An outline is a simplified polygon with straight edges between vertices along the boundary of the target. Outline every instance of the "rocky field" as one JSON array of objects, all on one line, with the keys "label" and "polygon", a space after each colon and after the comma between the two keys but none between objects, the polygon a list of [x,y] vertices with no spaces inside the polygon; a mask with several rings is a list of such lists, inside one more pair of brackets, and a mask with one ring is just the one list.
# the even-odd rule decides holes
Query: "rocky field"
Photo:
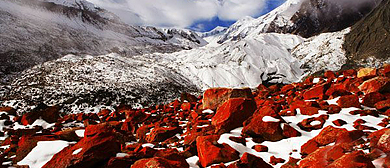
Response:
[{"label": "rocky field", "polygon": [[154,167],[171,168],[194,167],[232,168],[239,167],[280,167],[284,168],[307,167],[330,168],[355,167],[390,167],[390,130],[388,126],[390,119],[390,65],[380,69],[367,68],[337,72],[328,71],[321,77],[308,77],[304,82],[285,85],[259,85],[255,91],[245,88],[241,89],[215,88],[206,90],[202,96],[198,97],[183,92],[181,97],[171,103],[142,109],[134,109],[128,106],[120,105],[111,109],[104,109],[96,113],[83,113],[73,114],[61,113],[58,106],[39,105],[31,112],[23,114],[10,107],[1,107],[0,123],[1,129],[0,160],[5,167],[76,167],[110,167],[114,168],[129,167]]}]

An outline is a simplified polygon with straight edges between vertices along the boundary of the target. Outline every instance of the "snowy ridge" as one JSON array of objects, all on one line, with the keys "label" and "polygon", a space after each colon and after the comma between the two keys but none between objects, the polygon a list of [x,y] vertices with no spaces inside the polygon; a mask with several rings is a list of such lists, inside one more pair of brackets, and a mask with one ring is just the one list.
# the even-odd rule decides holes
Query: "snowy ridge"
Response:
[{"label": "snowy ridge", "polygon": [[228,40],[236,40],[244,38],[250,35],[249,34],[253,35],[257,35],[260,33],[266,33],[271,26],[281,28],[285,28],[292,25],[290,18],[296,13],[302,4],[302,0],[287,0],[286,2],[277,8],[267,14],[255,19],[249,16],[241,19],[231,26],[229,28],[220,40],[219,42],[222,43]]},{"label": "snowy ridge", "polygon": [[304,40],[298,36],[285,34],[268,33],[259,35],[252,38],[248,38],[238,41],[230,41],[218,46],[207,46],[192,50],[179,52],[170,54],[166,54],[162,57],[169,57],[174,60],[178,64],[173,64],[180,71],[198,86],[204,89],[212,87],[255,87],[263,82],[286,83],[294,82],[299,80],[303,72],[300,70],[298,61],[291,57],[289,51]]},{"label": "snowy ridge", "polygon": [[89,2],[85,0],[42,0],[40,1],[47,2],[51,2],[56,4],[70,7],[79,8],[87,10],[92,10],[90,11],[96,10],[97,7],[92,3]]},{"label": "snowy ridge", "polygon": [[345,34],[349,33],[350,27],[342,31],[333,33],[324,33],[313,37],[306,40],[302,43],[297,46],[292,52],[292,56],[301,61],[302,66],[301,68],[309,71],[309,73],[314,73],[318,71],[325,70],[336,71],[340,70],[342,66],[346,63],[347,60],[343,46]]}]

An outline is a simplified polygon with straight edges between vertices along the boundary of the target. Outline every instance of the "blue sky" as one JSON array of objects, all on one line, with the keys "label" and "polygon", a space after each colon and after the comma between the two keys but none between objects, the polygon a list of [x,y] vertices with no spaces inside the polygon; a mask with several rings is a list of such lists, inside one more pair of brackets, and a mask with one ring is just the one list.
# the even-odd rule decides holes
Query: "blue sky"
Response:
[{"label": "blue sky", "polygon": [[[211,30],[218,26],[227,27],[231,25],[237,21],[235,20],[222,20],[217,17],[217,16],[210,19],[202,20],[194,22],[192,25],[188,27],[189,29],[197,31],[206,32]],[[256,17],[255,18],[267,13],[279,6],[285,2],[285,0],[269,0],[265,2],[265,6],[262,11],[259,11],[258,14],[252,15],[252,17]]]},{"label": "blue sky", "polygon": [[161,27],[189,28],[198,31],[208,31],[218,26],[228,26],[232,24],[236,21],[246,16],[258,17],[268,12],[286,1],[284,0],[87,0],[100,7],[107,9],[120,17],[122,21],[132,25],[152,26]]}]

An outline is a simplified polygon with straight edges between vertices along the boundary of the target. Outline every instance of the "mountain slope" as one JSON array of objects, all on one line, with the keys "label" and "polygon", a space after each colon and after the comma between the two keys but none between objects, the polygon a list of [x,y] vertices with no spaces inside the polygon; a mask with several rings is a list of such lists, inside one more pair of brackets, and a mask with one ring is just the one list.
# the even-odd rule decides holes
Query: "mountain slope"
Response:
[{"label": "mountain slope", "polygon": [[113,14],[99,8],[92,8],[90,4],[86,5],[79,4],[77,5],[56,3],[34,0],[0,0],[0,32],[8,32],[0,34],[1,39],[0,46],[0,77],[3,81],[9,81],[5,77],[21,71],[27,68],[40,63],[58,58],[69,53],[98,55],[116,52],[126,56],[157,52],[172,52],[197,47],[202,45],[195,33],[189,35],[184,32],[180,31],[168,33],[162,30],[152,27],[146,27],[130,26],[123,23]]},{"label": "mountain slope", "polygon": [[[44,103],[48,105],[62,105],[65,111],[70,111],[71,108],[80,110],[84,107],[91,107],[102,105],[112,106],[122,104],[129,104],[135,107],[144,106],[160,103],[164,103],[180,96],[181,92],[198,92],[197,87],[190,81],[176,71],[163,64],[161,64],[157,57],[151,58],[144,56],[135,56],[128,58],[115,54],[97,56],[82,56],[68,55],[57,60],[47,62],[41,65],[36,66],[22,73],[22,75],[10,85],[11,89],[7,90],[6,94],[3,98],[7,100],[20,100],[14,103],[14,106],[22,109],[29,108],[28,104]],[[98,103],[104,102],[103,105]]]},{"label": "mountain slope", "polygon": [[[390,52],[390,0],[383,0],[381,4],[376,9],[355,25],[351,27],[351,32],[347,34],[344,46],[347,56],[351,63],[360,64],[375,64],[375,62],[379,62],[383,63],[384,61],[389,62]],[[381,61],[375,61],[376,59]]]},{"label": "mountain slope", "polygon": [[[349,0],[351,1],[317,0],[303,0],[302,4],[298,11],[292,16],[291,20],[294,24],[288,29],[283,32],[297,34],[303,37],[310,37],[322,33],[339,31],[351,26],[361,19],[371,11],[379,4],[380,0],[361,0],[357,1]],[[269,31],[273,31],[271,28]]]},{"label": "mountain slope", "polygon": [[299,63],[290,54],[290,50],[304,40],[296,35],[270,33],[268,34],[261,34],[257,36],[250,37],[237,41],[228,41],[218,46],[207,46],[187,51],[183,51],[162,56],[175,60],[176,64],[172,64],[185,76],[186,76],[198,86],[204,89],[212,87],[255,87],[261,83],[288,83],[298,81],[302,74]]}]

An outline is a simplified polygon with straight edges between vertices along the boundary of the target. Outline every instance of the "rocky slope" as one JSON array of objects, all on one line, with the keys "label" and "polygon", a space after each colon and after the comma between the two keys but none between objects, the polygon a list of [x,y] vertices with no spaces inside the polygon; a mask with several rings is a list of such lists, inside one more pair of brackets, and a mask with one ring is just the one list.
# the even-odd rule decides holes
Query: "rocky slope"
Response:
[{"label": "rocky slope", "polygon": [[376,10],[371,13],[362,20],[353,26],[350,33],[346,35],[344,46],[345,51],[346,49],[346,54],[351,64],[378,66],[382,63],[388,63],[390,55],[390,46],[388,45],[390,42],[389,27],[390,29],[390,1],[386,0],[383,0]]},{"label": "rocky slope", "polygon": [[[380,2],[382,0],[370,0],[350,1],[346,0],[342,1],[326,0],[305,0],[301,5],[298,11],[292,16],[291,21],[294,24],[289,28],[283,27],[285,29],[280,31],[283,32],[297,34],[303,37],[309,37],[323,33],[328,32],[333,32],[342,30],[353,25],[374,9]],[[272,28],[267,31],[274,31]]]},{"label": "rocky slope", "polygon": [[287,0],[285,3],[272,11],[258,18],[247,17],[240,20],[231,26],[229,28],[224,35],[220,38],[219,43],[222,43],[229,40],[237,40],[242,39],[250,35],[256,34],[273,32],[280,33],[287,33],[296,34],[306,38],[317,35],[321,33],[340,31],[353,25],[375,8],[382,0],[363,0],[358,2],[350,0],[339,1],[327,0]]},{"label": "rocky slope", "polygon": [[85,1],[57,1],[35,0],[0,0],[0,32],[7,32],[0,34],[1,39],[0,46],[0,78],[2,82],[8,82],[12,80],[13,74],[20,72],[34,65],[51,60],[56,59],[67,54],[87,54],[94,55],[107,54],[113,52],[119,53],[124,56],[128,56],[156,52],[171,52],[198,47],[205,44],[194,32],[174,31],[166,31],[152,27],[146,27],[130,26],[123,23],[113,14],[103,9],[97,8]]},{"label": "rocky slope", "polygon": [[121,104],[127,104],[136,107],[141,107],[169,101],[178,97],[182,91],[193,92],[198,92],[198,87],[182,75],[162,62],[162,58],[142,56],[133,56],[130,58],[124,57],[118,54],[110,54],[98,56],[82,56],[68,55],[57,60],[53,61],[49,61],[23,72],[19,78],[9,85],[10,89],[5,91],[2,97],[6,104],[12,102],[12,106],[20,111],[29,111],[31,107],[43,103],[49,105],[60,105],[64,112],[70,112],[92,110],[91,107],[114,106]]},{"label": "rocky slope", "polygon": [[338,168],[351,167],[371,168],[376,167],[388,167],[390,162],[390,130],[388,129],[390,112],[389,94],[390,88],[390,65],[380,69],[367,68],[337,72],[327,71],[324,76],[307,78],[304,82],[284,85],[279,84],[270,86],[259,85],[254,93],[249,89],[238,89],[218,88],[206,90],[202,96],[198,97],[183,93],[181,98],[170,103],[141,109],[134,109],[128,106],[119,106],[110,110],[105,109],[98,112],[71,114],[61,113],[58,106],[39,105],[32,112],[20,115],[13,108],[1,107],[1,136],[0,160],[3,166],[28,165],[32,168],[39,167],[113,167],[117,168],[126,167],[138,168],[148,166],[172,168],[199,167],[294,167],[334,167]]}]

